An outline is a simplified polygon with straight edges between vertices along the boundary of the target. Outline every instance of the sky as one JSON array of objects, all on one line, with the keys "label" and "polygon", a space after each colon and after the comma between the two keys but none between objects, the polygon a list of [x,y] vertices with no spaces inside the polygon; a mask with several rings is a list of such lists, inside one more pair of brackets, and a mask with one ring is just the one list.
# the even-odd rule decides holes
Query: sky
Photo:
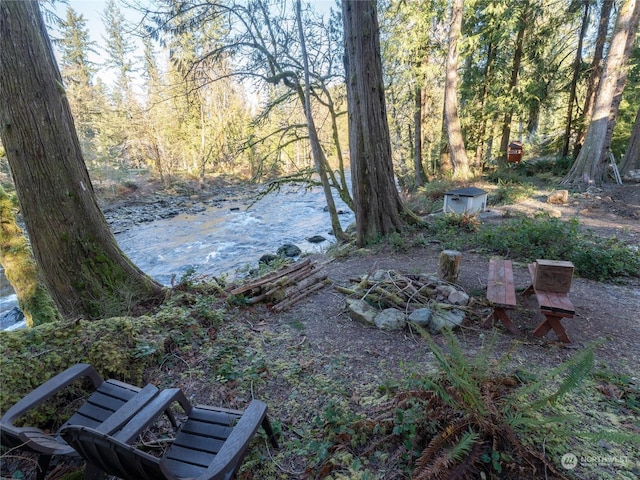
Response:
[{"label": "sky", "polygon": [[[63,19],[66,15],[67,6],[69,6],[78,14],[82,15],[86,21],[86,26],[89,31],[90,40],[96,44],[97,53],[93,53],[89,55],[89,59],[97,65],[98,69],[97,75],[104,83],[109,86],[113,84],[115,77],[115,73],[100,67],[105,61],[105,54],[103,50],[106,34],[102,19],[107,4],[107,0],[67,0],[67,4],[59,1],[54,4],[56,14]],[[116,4],[124,16],[127,21],[136,22],[142,15],[134,9],[127,8],[120,2],[116,0]],[[328,12],[331,7],[335,8],[336,5],[335,0],[309,0],[318,10]],[[143,48],[141,40],[136,39],[137,47],[137,51],[133,54],[140,58],[143,58]],[[53,32],[54,36],[59,37],[59,32]],[[145,0],[151,4],[154,0]],[[143,83],[134,81],[134,83]]]},{"label": "sky", "polygon": [[[105,43],[105,39],[106,33],[102,18],[107,4],[107,0],[67,0],[68,3],[56,2],[55,7],[55,11],[58,16],[62,18],[66,16],[67,7],[71,7],[78,15],[82,15],[86,21],[86,26],[89,32],[90,40],[96,44],[97,53],[90,54],[89,59],[97,65],[99,69],[98,74],[106,84],[110,84],[114,78],[114,74],[99,66],[104,62],[104,54],[102,47]],[[127,20],[133,20],[139,17],[139,13],[131,9],[127,9],[121,4],[117,2],[116,3]],[[139,51],[135,54],[142,56],[142,45],[139,41]],[[55,36],[59,35],[56,31]]]}]

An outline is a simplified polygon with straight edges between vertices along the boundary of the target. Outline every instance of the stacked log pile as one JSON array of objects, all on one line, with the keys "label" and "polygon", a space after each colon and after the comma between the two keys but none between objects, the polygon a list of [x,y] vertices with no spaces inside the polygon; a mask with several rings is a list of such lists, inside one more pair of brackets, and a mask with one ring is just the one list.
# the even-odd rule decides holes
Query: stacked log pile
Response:
[{"label": "stacked log pile", "polygon": [[231,291],[231,295],[241,295],[245,297],[245,302],[249,304],[264,302],[270,304],[275,312],[279,312],[288,308],[296,302],[321,289],[327,284],[327,276],[310,259],[306,259],[250,282]]}]

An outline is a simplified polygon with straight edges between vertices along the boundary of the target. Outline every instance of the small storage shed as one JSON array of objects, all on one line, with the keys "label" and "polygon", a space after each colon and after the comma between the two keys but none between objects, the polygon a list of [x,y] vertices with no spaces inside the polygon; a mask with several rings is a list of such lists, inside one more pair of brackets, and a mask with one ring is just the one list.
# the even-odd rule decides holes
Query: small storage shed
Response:
[{"label": "small storage shed", "polygon": [[487,203],[487,192],[481,189],[474,187],[468,187],[449,191],[444,194],[444,205],[443,209],[444,213],[474,214],[485,210]]},{"label": "small storage shed", "polygon": [[523,143],[518,141],[514,141],[509,144],[507,154],[507,159],[509,163],[518,163],[522,160],[524,151]]}]

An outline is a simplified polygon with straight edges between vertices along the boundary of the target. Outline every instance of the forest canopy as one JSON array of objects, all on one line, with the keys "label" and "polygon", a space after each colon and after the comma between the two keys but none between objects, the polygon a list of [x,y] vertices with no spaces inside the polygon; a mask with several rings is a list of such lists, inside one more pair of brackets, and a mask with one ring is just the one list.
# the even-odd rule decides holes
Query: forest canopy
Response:
[{"label": "forest canopy", "polygon": [[[161,0],[138,3],[110,1],[90,4],[100,11],[105,34],[99,39],[87,18],[70,4],[49,11],[48,26],[55,43],[65,88],[71,105],[86,162],[94,178],[125,168],[146,168],[165,181],[179,174],[201,178],[210,173],[235,174],[258,181],[271,177],[306,172],[314,166],[309,145],[308,118],[293,86],[305,76],[293,1],[176,1]],[[589,126],[599,80],[607,61],[617,17],[623,6],[638,10],[635,0],[468,0],[461,3],[461,32],[456,38],[457,64],[446,69],[451,47],[452,4],[443,1],[411,2],[391,0],[378,3],[385,94],[395,174],[403,187],[412,188],[431,178],[456,171],[449,154],[453,147],[445,123],[446,71],[458,72],[454,93],[461,132],[461,140],[472,174],[506,164],[506,149],[513,140],[524,143],[525,159],[544,157],[572,161],[577,157]],[[342,21],[340,7],[325,1],[302,3],[302,23],[310,69],[311,109],[319,140],[330,167],[338,169],[349,158]],[[630,142],[640,102],[640,52],[633,32],[624,68],[627,77],[616,85],[617,110],[611,126],[610,150],[620,164]],[[624,163],[626,169],[638,168],[637,161]]]}]

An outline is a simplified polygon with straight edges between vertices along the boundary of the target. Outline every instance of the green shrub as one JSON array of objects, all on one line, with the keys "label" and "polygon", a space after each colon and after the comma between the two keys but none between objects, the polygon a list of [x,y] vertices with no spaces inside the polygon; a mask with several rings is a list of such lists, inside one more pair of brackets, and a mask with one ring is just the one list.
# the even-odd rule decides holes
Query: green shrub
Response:
[{"label": "green shrub", "polygon": [[615,238],[605,239],[598,239],[594,237],[586,237],[576,247],[571,254],[570,258],[580,276],[600,281],[613,280],[623,277],[640,276],[640,253],[632,251],[627,245]]},{"label": "green shrub", "polygon": [[531,197],[534,192],[534,188],[531,184],[521,183],[517,183],[510,181],[498,181],[498,188],[489,196],[488,203],[492,205],[507,205],[516,203],[524,199]]},{"label": "green shrub", "polygon": [[473,244],[517,260],[530,262],[539,258],[567,260],[573,262],[577,274],[582,277],[602,281],[616,280],[621,277],[640,276],[640,253],[632,250],[622,242],[615,238],[603,239],[588,233],[582,233],[578,221],[574,219],[566,221],[546,216],[540,216],[535,218],[521,217],[512,219],[499,226],[483,226],[475,236]]},{"label": "green shrub", "polygon": [[499,168],[491,172],[487,175],[487,179],[491,182],[498,184],[518,184],[523,181],[520,175],[516,169],[508,168]]}]

